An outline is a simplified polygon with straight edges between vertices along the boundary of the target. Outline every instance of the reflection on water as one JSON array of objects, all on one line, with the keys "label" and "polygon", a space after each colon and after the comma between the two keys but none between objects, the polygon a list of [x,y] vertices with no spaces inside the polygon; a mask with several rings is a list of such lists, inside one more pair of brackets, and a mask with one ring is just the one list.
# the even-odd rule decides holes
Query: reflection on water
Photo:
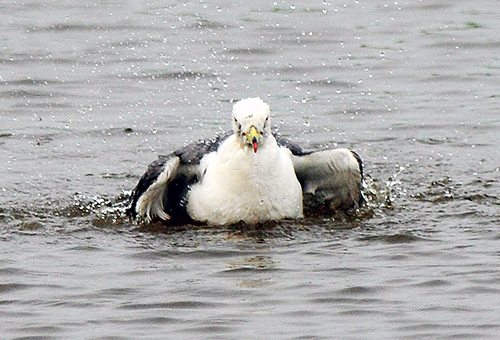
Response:
[{"label": "reflection on water", "polygon": [[[306,4],[257,1],[244,4],[208,1],[173,3],[126,1],[41,2],[36,0],[1,4],[0,75],[0,245],[0,328],[5,339],[165,339],[165,334],[192,339],[276,338],[421,339],[477,338],[496,339],[499,333],[498,282],[499,163],[499,105],[498,10],[487,1],[441,3],[424,1],[322,2]],[[366,173],[364,194],[367,204],[354,215],[337,214],[251,226],[239,225],[220,228],[131,224],[122,214],[131,190],[150,161],[186,144],[230,129],[228,118],[233,100],[259,96],[272,106],[274,127],[284,136],[308,149],[350,147],[363,156]]]}]

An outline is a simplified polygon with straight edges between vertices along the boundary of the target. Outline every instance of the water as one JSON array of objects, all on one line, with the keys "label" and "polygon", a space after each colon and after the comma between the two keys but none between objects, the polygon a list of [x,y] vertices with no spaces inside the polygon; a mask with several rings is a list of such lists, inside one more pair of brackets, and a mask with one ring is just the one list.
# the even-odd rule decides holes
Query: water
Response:
[{"label": "water", "polygon": [[[0,5],[0,173],[0,334],[2,339],[153,339],[176,338],[203,339],[496,339],[500,332],[499,283],[499,114],[500,102],[499,9],[487,1],[370,1],[316,1],[307,5],[285,1],[222,2],[62,1],[45,1],[5,2]],[[308,148],[351,147],[364,157],[369,204],[358,217],[312,218],[249,230],[192,227],[135,226],[122,217],[122,203],[148,164],[158,155],[230,128],[231,100],[259,95],[272,106],[274,124],[281,134]]]}]

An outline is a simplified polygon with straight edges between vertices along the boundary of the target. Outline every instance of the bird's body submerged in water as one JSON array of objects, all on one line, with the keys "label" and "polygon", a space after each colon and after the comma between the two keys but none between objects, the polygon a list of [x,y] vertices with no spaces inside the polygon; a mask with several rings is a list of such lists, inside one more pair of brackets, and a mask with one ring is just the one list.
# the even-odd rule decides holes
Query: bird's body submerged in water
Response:
[{"label": "bird's body submerged in water", "polygon": [[304,152],[297,146],[274,136],[271,131],[269,106],[258,98],[249,98],[236,103],[233,108],[233,132],[220,136],[215,140],[195,143],[160,158],[151,164],[132,193],[132,202],[127,212],[132,217],[138,216],[148,221],[157,219],[176,224],[195,221],[216,225],[230,224],[239,222],[254,223],[291,218],[303,217],[304,204],[306,209],[332,210],[357,208],[361,203],[362,162],[358,155],[347,149],[326,150],[309,153]]}]

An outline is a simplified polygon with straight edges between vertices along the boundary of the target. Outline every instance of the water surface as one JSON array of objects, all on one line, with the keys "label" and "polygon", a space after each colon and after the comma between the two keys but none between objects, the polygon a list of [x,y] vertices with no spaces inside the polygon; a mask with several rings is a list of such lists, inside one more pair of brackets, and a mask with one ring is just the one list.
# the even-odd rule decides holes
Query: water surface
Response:
[{"label": "water surface", "polygon": [[[228,2],[54,1],[47,3],[34,0],[0,4],[0,173],[0,325],[1,339],[154,339],[177,338],[202,339],[496,339],[500,331],[499,284],[499,127],[500,67],[499,10],[488,1],[370,1],[316,1],[307,5],[281,1]],[[123,202],[147,166],[158,155],[229,129],[232,101],[258,95],[271,105],[275,129],[307,149],[350,147],[365,159],[367,207],[356,217],[312,218],[253,229],[137,226],[122,217]]]}]

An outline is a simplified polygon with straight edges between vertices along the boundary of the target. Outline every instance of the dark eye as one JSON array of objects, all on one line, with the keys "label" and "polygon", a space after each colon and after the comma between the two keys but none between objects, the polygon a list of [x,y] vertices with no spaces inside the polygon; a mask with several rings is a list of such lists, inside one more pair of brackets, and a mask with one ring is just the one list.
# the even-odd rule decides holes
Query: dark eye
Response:
[{"label": "dark eye", "polygon": [[239,130],[241,130],[241,123],[240,125],[235,117],[234,120],[235,124],[237,124],[238,131]]}]

